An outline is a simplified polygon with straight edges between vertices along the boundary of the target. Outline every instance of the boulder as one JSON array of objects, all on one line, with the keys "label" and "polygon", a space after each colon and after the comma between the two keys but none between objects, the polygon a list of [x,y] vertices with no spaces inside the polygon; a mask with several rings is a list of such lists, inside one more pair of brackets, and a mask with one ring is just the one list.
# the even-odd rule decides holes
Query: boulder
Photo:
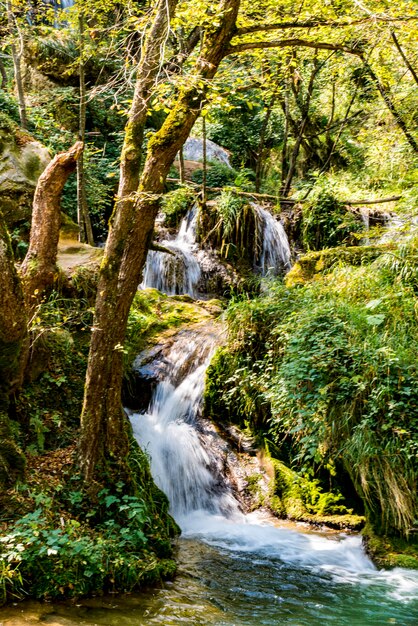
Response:
[{"label": "boulder", "polygon": [[[203,161],[203,141],[201,138],[189,137],[186,141],[183,148],[183,154],[185,159],[191,161]],[[231,165],[229,159],[230,152],[229,151],[210,140],[207,140],[206,145],[207,161],[216,161],[221,162],[231,168]]]},{"label": "boulder", "polygon": [[17,125],[5,115],[0,114],[0,209],[4,216],[7,225],[10,230],[23,223],[31,220],[33,198],[38,178],[48,164],[51,159],[47,148],[31,137],[28,133],[21,131]]}]

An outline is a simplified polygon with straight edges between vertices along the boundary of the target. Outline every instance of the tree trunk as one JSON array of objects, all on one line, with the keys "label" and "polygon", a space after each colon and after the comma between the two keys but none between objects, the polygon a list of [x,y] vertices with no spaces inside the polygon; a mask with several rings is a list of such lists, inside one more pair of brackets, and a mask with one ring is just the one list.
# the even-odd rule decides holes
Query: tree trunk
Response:
[{"label": "tree trunk", "polygon": [[313,91],[315,79],[319,71],[320,67],[315,61],[313,70],[311,74],[307,91],[306,99],[303,105],[303,117],[292,153],[286,178],[280,195],[286,198],[289,194],[293,178],[296,168],[297,159],[301,145],[306,125],[308,120],[310,103]]},{"label": "tree trunk", "polygon": [[3,62],[1,58],[0,59],[0,75],[1,79],[0,88],[2,89],[6,89],[7,85],[7,75],[5,67]]},{"label": "tree trunk", "polygon": [[77,161],[77,213],[79,229],[79,240],[87,243],[93,247],[94,241],[90,217],[88,210],[85,185],[84,162],[85,135],[86,117],[86,90],[84,60],[84,17],[80,11],[79,20],[79,35],[80,49],[79,53],[80,57],[79,68],[79,135],[78,139],[83,143],[83,151],[81,152]]},{"label": "tree trunk", "polygon": [[381,95],[387,107],[392,114],[396,122],[403,133],[409,144],[416,153],[418,153],[418,143],[412,135],[407,127],[405,122],[398,111],[391,97],[389,90],[379,79],[372,68],[364,58],[363,61],[366,70],[372,79]]},{"label": "tree trunk", "polygon": [[16,32],[19,38],[19,46],[18,48],[14,42],[11,45],[11,49],[14,68],[14,72],[18,98],[20,121],[21,126],[23,129],[27,129],[27,116],[21,68],[21,60],[23,53],[23,38],[15,22],[11,0],[7,0],[6,8],[7,12],[8,25],[11,35],[12,35]]},{"label": "tree trunk", "polygon": [[24,457],[14,442],[10,427],[8,413],[9,398],[11,393],[21,385],[23,376],[22,359],[22,354],[26,352],[25,348],[27,343],[27,321],[22,286],[16,270],[9,236],[1,211],[0,214],[0,272],[1,278],[0,301],[0,489],[10,483],[16,473],[20,473],[24,466]]},{"label": "tree trunk", "polygon": [[78,142],[66,152],[56,155],[39,178],[34,197],[32,222],[29,249],[22,265],[22,272],[25,296],[30,309],[32,309],[45,289],[53,284],[57,272],[56,263],[59,232],[61,222],[60,203],[61,195],[65,184],[69,176],[76,169],[76,162],[80,155],[83,147],[81,142]]},{"label": "tree trunk", "polygon": [[183,147],[182,147],[179,152],[179,175],[180,183],[183,184],[185,183],[185,171],[184,152]]},{"label": "tree trunk", "polygon": [[202,204],[204,209],[206,207],[207,197],[207,139],[206,124],[206,120],[205,116],[202,116],[202,148],[203,166],[202,189]]},{"label": "tree trunk", "polygon": [[121,407],[122,353],[129,310],[140,279],[151,239],[165,179],[176,155],[188,137],[205,100],[205,85],[215,74],[234,32],[239,0],[223,0],[221,7],[223,11],[220,26],[206,34],[201,53],[196,62],[191,86],[180,91],[177,101],[161,128],[149,142],[147,157],[137,193],[129,199],[121,191],[134,192],[131,186],[133,178],[124,183],[124,173],[130,171],[130,163],[125,161],[131,151],[134,157],[141,148],[137,142],[139,135],[132,142],[132,112],[136,110],[142,75],[139,73],[126,136],[121,165],[122,178],[118,201],[113,215],[100,274],[81,422],[80,461],[85,480],[89,481],[111,464],[121,475],[126,475],[125,459],[128,448],[125,418]]},{"label": "tree trunk", "polygon": [[411,74],[414,79],[415,82],[418,86],[418,75],[414,68],[409,61],[404,52],[394,31],[392,29],[391,34],[391,35],[396,47],[402,58],[404,62]]},{"label": "tree trunk", "polygon": [[256,172],[255,183],[256,192],[259,193],[262,181],[263,167],[264,149],[266,138],[268,126],[273,109],[277,96],[277,94],[273,94],[267,109],[260,132],[260,137],[257,152]]}]

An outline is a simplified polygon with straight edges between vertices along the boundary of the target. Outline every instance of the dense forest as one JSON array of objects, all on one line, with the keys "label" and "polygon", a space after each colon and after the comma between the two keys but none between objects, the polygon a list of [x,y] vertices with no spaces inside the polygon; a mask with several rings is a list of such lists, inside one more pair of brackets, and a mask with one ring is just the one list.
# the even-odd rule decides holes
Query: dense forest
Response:
[{"label": "dense forest", "polygon": [[[416,623],[418,613],[418,407],[418,12],[415,0],[255,0],[70,0],[0,0],[0,606],[28,598],[52,601],[158,588],[162,596],[133,596],[125,605],[133,624],[315,624],[326,616],[330,624]],[[0,621],[11,626],[45,619],[40,607],[37,618],[0,612]],[[222,571],[235,595],[207,597]],[[90,624],[69,605],[54,624]],[[122,623],[123,615],[92,615],[90,623]],[[357,613],[340,613],[326,594],[330,584],[340,607],[352,606]],[[183,605],[186,578],[205,582],[193,583]],[[240,612],[250,596],[254,613]],[[305,598],[303,608],[294,606],[297,596]]]}]

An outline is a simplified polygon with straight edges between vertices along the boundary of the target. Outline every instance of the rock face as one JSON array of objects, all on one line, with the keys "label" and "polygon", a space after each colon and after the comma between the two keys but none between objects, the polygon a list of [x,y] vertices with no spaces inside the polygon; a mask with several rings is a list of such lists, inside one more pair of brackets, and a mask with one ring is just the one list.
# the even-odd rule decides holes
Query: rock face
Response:
[{"label": "rock face", "polygon": [[0,209],[4,216],[8,228],[12,229],[18,225],[31,220],[33,197],[37,182],[39,177],[51,159],[47,148],[22,131],[11,121],[6,116],[0,115]]},{"label": "rock face", "polygon": [[[189,137],[185,143],[183,149],[184,158],[191,161],[203,161],[203,140],[199,138]],[[208,161],[216,161],[221,162],[231,167],[229,160],[229,152],[217,144],[210,140],[207,140],[206,148],[207,158]]]}]

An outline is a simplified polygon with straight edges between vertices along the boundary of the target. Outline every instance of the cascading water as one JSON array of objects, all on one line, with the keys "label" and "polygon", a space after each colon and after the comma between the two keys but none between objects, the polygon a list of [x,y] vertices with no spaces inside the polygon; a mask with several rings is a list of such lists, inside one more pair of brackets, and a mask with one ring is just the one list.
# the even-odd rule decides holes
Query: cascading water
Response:
[{"label": "cascading water", "polygon": [[400,569],[389,572],[378,572],[364,551],[360,537],[336,533],[328,534],[279,526],[270,519],[264,520],[256,513],[244,515],[222,475],[224,460],[216,456],[216,449],[200,425],[199,411],[204,387],[205,372],[217,341],[218,329],[202,325],[180,333],[164,358],[164,367],[159,368],[162,377],[145,414],[132,414],[131,419],[135,435],[140,444],[150,454],[153,477],[170,500],[172,513],[182,529],[179,577],[173,587],[161,593],[162,604],[151,619],[135,623],[209,624],[229,626],[264,625],[313,626],[322,621],[337,626],[361,626],[388,623],[412,626],[418,614],[418,573]]},{"label": "cascading water", "polygon": [[193,331],[189,330],[179,334],[165,359],[164,376],[155,389],[149,408],[145,414],[132,414],[131,419],[134,433],[139,442],[150,454],[153,477],[160,488],[165,492],[169,499],[173,516],[179,521],[192,512],[201,510],[228,516],[238,513],[238,505],[222,475],[222,465],[198,433],[198,416],[204,388],[205,373],[217,342],[214,331],[204,326]]},{"label": "cascading water", "polygon": [[197,206],[195,205],[182,220],[178,234],[174,240],[165,240],[160,244],[168,249],[171,253],[150,250],[148,254],[143,276],[142,288],[152,287],[169,295],[186,294],[197,297],[197,287],[201,274],[200,267],[195,255],[197,249],[196,236],[197,214]]},{"label": "cascading water", "polygon": [[258,259],[255,260],[255,265],[263,277],[269,274],[277,275],[281,271],[290,269],[291,265],[291,252],[288,239],[282,223],[275,218],[268,210],[259,205],[253,204],[258,220],[258,234],[258,238],[261,243],[261,253]]},{"label": "cascading water", "polygon": [[[154,250],[149,251],[143,275],[143,279],[140,288],[154,288],[169,295],[187,294],[195,298],[199,295],[198,286],[202,273],[197,255],[198,251],[198,245],[196,241],[196,234],[198,215],[198,208],[196,204],[182,220],[178,234],[174,239],[161,241],[161,246],[166,248],[169,252]],[[281,272],[289,270],[291,266],[291,252],[288,239],[282,224],[265,207],[253,204],[257,219],[257,238],[260,243],[260,253],[254,260],[254,268],[261,276],[276,275]]]}]

